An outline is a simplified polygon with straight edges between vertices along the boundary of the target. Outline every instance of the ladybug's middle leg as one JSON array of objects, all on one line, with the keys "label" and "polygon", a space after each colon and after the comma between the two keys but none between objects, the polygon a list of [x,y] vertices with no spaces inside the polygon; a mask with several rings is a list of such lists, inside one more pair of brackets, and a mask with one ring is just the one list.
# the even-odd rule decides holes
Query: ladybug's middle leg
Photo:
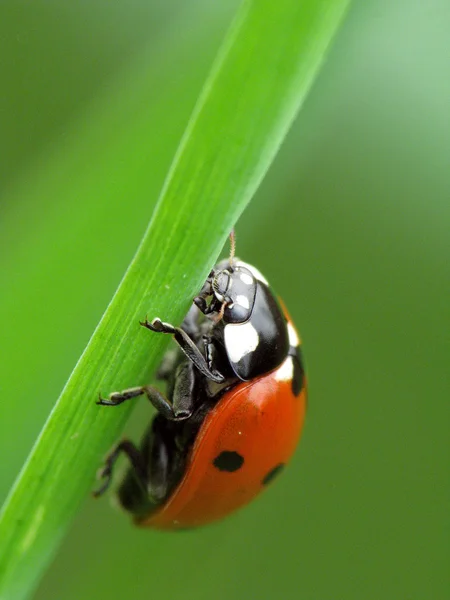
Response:
[{"label": "ladybug's middle leg", "polygon": [[171,402],[156,388],[149,386],[144,386],[132,388],[119,392],[112,393],[107,399],[99,397],[97,404],[103,406],[117,406],[128,400],[145,394],[152,404],[162,416],[171,421],[180,421],[188,419],[191,415],[193,411],[195,399],[194,391],[195,379],[195,375],[193,366],[189,361],[184,361],[177,367],[175,375]]}]

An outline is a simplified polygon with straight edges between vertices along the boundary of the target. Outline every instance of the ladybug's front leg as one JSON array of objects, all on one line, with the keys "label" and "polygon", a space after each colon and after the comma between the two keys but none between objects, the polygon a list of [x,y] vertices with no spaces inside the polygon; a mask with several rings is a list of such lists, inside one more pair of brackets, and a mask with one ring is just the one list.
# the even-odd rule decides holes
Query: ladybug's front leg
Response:
[{"label": "ladybug's front leg", "polygon": [[194,303],[201,312],[205,314],[209,314],[210,310],[207,304],[206,299],[213,294],[212,282],[214,274],[214,271],[211,271],[208,277],[199,293],[193,300]]},{"label": "ladybug's front leg", "polygon": [[213,381],[221,384],[225,379],[223,375],[217,371],[210,369],[204,357],[196,345],[183,329],[174,326],[168,323],[164,323],[158,317],[150,323],[147,319],[139,323],[151,331],[173,335],[175,340],[183,352],[202,374]]}]

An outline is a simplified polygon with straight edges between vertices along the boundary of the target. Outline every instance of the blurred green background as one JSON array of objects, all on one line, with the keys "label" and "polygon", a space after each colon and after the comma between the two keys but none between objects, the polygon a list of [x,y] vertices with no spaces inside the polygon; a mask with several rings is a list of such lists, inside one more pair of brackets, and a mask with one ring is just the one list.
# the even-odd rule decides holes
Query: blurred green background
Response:
[{"label": "blurred green background", "polygon": [[[449,358],[450,80],[448,74],[450,7],[446,0],[355,2],[301,114],[264,183],[237,227],[239,255],[259,266],[282,295],[303,335],[310,377],[310,408],[302,445],[286,474],[258,501],[226,521],[197,532],[166,534],[137,530],[106,501],[87,500],[35,597],[39,599],[167,598],[177,599],[442,600],[450,598],[449,545]],[[38,0],[33,3],[4,1],[0,7],[0,311],[1,325],[0,394],[0,501],[5,497],[63,385],[111,297],[146,227],[166,172],[202,84],[238,2],[136,0],[65,4]],[[127,433],[137,438],[150,411],[143,401],[133,415]]]}]

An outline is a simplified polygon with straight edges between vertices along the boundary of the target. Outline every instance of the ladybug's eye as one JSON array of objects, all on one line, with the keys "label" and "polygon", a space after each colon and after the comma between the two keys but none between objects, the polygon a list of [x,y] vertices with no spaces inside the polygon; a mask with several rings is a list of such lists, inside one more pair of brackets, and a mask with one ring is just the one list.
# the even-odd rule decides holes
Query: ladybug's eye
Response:
[{"label": "ladybug's eye", "polygon": [[226,302],[227,306],[224,312],[224,321],[227,323],[233,323],[237,324],[246,322],[251,316],[256,295],[257,283],[251,272],[247,268],[241,267],[237,267],[232,271],[228,285]]},{"label": "ladybug's eye", "polygon": [[231,288],[232,280],[230,272],[226,270],[224,270],[217,273],[213,280],[212,286],[215,295],[220,302],[225,302],[229,303],[231,300],[229,297],[229,292]]}]

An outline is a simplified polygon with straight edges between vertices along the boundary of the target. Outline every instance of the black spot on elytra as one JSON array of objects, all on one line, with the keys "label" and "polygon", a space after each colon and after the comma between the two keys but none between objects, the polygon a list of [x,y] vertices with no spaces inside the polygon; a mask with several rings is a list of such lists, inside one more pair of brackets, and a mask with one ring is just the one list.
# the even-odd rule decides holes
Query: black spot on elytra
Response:
[{"label": "black spot on elytra", "polygon": [[302,353],[300,347],[295,349],[295,354],[293,354],[293,367],[292,390],[294,396],[298,396],[301,392],[303,388],[304,378],[304,369],[303,364]]},{"label": "black spot on elytra", "polygon": [[281,463],[276,466],[270,471],[269,471],[263,479],[262,482],[263,485],[266,485],[270,483],[283,469],[285,465]]},{"label": "black spot on elytra", "polygon": [[244,458],[238,453],[234,451],[223,451],[214,459],[213,463],[215,467],[221,471],[230,472],[234,472],[240,469],[244,462]]}]

